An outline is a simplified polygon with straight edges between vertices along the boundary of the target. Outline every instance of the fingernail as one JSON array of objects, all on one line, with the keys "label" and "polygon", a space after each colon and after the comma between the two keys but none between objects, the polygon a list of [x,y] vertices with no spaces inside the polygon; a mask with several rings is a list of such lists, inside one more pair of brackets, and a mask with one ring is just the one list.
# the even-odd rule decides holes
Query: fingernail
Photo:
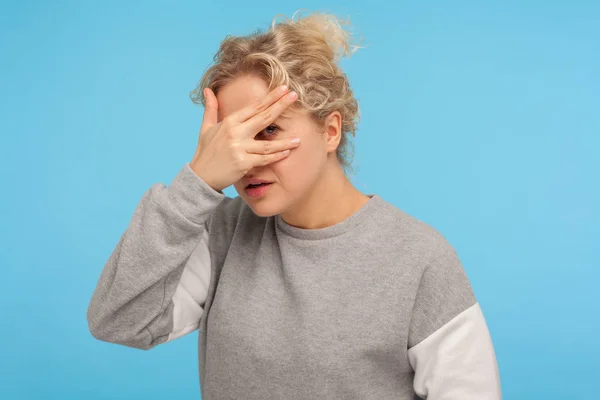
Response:
[{"label": "fingernail", "polygon": [[298,99],[297,98],[297,93],[295,91],[292,91],[286,95],[292,100]]},{"label": "fingernail", "polygon": [[281,85],[283,86],[280,86],[280,91],[281,93],[285,93],[288,89],[289,88],[285,85]]},{"label": "fingernail", "polygon": [[295,137],[295,138],[290,139],[290,143],[296,144],[301,142],[301,139],[299,137]]}]

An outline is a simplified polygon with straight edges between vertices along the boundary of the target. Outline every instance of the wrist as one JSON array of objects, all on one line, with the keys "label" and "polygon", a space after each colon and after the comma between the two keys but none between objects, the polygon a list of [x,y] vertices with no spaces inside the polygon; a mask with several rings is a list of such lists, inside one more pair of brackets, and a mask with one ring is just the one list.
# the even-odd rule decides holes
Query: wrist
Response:
[{"label": "wrist", "polygon": [[196,176],[215,191],[219,193],[223,194],[222,190],[223,189],[213,184],[205,177],[200,172],[202,169],[198,164],[197,160],[194,158],[193,160],[189,162],[190,167]]}]

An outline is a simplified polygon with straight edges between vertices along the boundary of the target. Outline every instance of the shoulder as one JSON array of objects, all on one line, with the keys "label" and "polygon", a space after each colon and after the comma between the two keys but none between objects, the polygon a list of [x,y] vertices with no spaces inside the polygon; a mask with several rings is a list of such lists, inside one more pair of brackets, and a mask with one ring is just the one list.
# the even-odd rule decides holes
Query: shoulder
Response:
[{"label": "shoulder", "polygon": [[412,215],[384,199],[380,198],[380,204],[377,215],[372,221],[375,225],[373,232],[377,238],[386,239],[393,238],[393,244],[394,248],[405,253],[412,253],[417,257],[421,258],[422,262],[428,264],[438,258],[449,257],[455,255],[456,251],[447,238],[437,229],[430,224]]},{"label": "shoulder", "polygon": [[379,240],[385,240],[385,251],[394,262],[400,265],[400,269],[409,271],[414,280],[416,293],[413,317],[413,336],[411,336],[411,344],[417,342],[436,328],[440,326],[476,302],[473,290],[456,249],[442,233],[431,225],[387,202],[382,202],[375,229],[380,237]]}]

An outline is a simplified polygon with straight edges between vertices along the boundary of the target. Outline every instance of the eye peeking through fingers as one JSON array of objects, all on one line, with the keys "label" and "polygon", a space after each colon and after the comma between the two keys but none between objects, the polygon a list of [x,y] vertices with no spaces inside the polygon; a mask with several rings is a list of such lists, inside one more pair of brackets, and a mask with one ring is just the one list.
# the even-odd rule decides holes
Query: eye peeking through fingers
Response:
[{"label": "eye peeking through fingers", "polygon": [[281,128],[274,124],[272,124],[267,127],[261,131],[258,136],[263,136],[269,138],[274,137]]}]

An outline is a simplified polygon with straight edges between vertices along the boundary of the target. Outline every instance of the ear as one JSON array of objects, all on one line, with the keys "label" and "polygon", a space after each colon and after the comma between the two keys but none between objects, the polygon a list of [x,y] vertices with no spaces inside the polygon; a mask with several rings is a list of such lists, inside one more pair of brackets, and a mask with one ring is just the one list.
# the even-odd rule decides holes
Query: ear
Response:
[{"label": "ear", "polygon": [[327,152],[335,152],[341,140],[342,130],[342,119],[340,111],[332,111],[326,118],[324,122],[324,128],[327,135],[326,140],[326,148]]}]

